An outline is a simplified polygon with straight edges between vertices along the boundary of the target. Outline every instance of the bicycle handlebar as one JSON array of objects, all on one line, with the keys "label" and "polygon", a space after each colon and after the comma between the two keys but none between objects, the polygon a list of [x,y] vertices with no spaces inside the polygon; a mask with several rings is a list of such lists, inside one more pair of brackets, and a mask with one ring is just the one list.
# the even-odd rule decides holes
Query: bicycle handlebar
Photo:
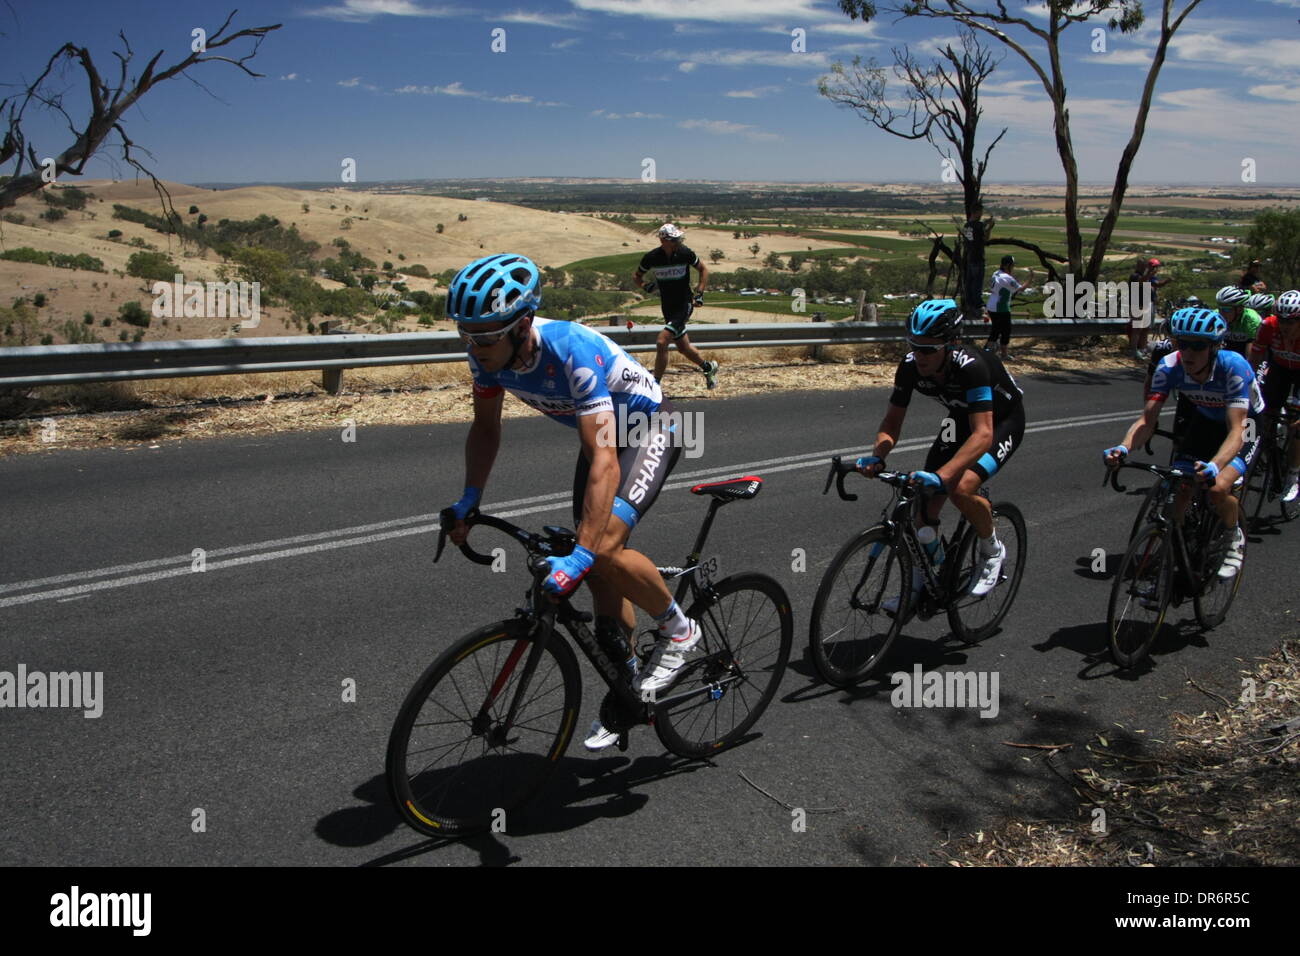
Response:
[{"label": "bicycle handlebar", "polygon": [[[852,502],[858,500],[858,496],[847,492],[844,486],[844,477],[849,474],[861,474],[854,464],[845,464],[840,455],[832,456],[830,469],[823,492],[824,495],[829,492],[833,480],[836,484],[838,493],[841,499]],[[875,476],[876,480],[899,487],[909,486],[911,478],[910,473],[882,471]],[[863,474],[864,478],[870,477]]]},{"label": "bicycle handlebar", "polygon": [[1176,468],[1158,465],[1148,462],[1129,462],[1122,459],[1116,466],[1106,465],[1107,473],[1103,478],[1103,488],[1108,482],[1116,492],[1123,493],[1127,491],[1127,486],[1121,486],[1118,481],[1118,475],[1121,470],[1127,468],[1143,470],[1163,478],[1196,478],[1201,477],[1195,472],[1186,472]]},{"label": "bicycle handlebar", "polygon": [[[546,555],[562,556],[571,552],[574,539],[571,532],[564,534],[553,533],[544,536],[532,533],[502,518],[481,513],[474,508],[464,519],[468,529],[480,525],[498,530],[517,540],[530,555],[529,570],[535,577],[540,573],[549,573],[549,566],[545,559]],[[457,522],[451,507],[439,512],[440,530],[434,561],[438,561],[442,555],[450,530]],[[467,540],[458,546],[463,555],[476,564],[491,565],[494,559],[473,549]],[[565,529],[554,529],[558,532]]]}]

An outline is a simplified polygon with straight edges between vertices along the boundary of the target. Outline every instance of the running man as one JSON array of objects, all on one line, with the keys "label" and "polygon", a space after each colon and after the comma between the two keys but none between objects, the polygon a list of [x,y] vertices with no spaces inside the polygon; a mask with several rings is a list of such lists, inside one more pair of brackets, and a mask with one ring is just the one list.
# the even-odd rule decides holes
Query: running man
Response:
[{"label": "running man", "polygon": [[[859,471],[871,478],[885,469],[885,458],[898,441],[913,391],[935,398],[952,418],[941,429],[926,458],[924,470],[912,473],[913,482],[932,493],[919,517],[918,536],[932,561],[939,549],[940,512],[948,496],[977,531],[981,569],[971,593],[979,597],[997,586],[1006,550],[996,533],[990,502],[979,494],[980,487],[1003,467],[1022,443],[1025,426],[1023,392],[995,354],[959,344],[963,323],[961,313],[954,299],[936,299],[919,304],[908,319],[909,344],[913,350],[898,365],[888,409],[879,427],[873,453],[854,462]],[[913,597],[923,589],[925,580],[922,569],[913,567]],[[881,604],[886,611],[897,612],[897,596]]]},{"label": "running man", "polygon": [[[632,530],[650,508],[682,450],[671,434],[670,405],[646,370],[614,342],[579,323],[541,319],[534,314],[541,304],[540,277],[536,265],[524,256],[501,254],[478,259],[459,271],[448,288],[447,311],[465,341],[473,380],[473,420],[465,445],[466,475],[463,496],[451,507],[457,521],[449,536],[459,546],[469,533],[464,519],[477,509],[500,447],[503,392],[508,391],[545,415],[576,430],[580,445],[575,469],[572,506],[578,541],[570,555],[546,558],[551,567],[542,588],[555,596],[569,596],[585,578],[594,599],[598,639],[635,673],[639,665],[629,641],[635,627],[634,603],[657,621],[659,634],[652,654],[632,685],[640,695],[653,694],[667,687],[701,637],[698,625],[683,614],[651,560],[625,545]],[[639,440],[631,445],[617,431],[617,406],[625,406],[624,420],[648,421],[651,427],[633,429]],[[617,742],[617,736],[597,724],[585,744],[593,751]]]},{"label": "running man", "polygon": [[[661,382],[667,366],[669,344],[675,343],[681,353],[701,369],[709,389],[715,388],[718,365],[715,361],[705,361],[689,340],[686,330],[687,323],[696,306],[702,305],[708,281],[708,269],[694,252],[682,243],[683,231],[672,223],[665,223],[658,231],[660,247],[645,254],[634,274],[634,282],[648,294],[658,289],[665,326],[658,337],[654,373],[655,382]],[[692,266],[699,271],[699,289],[692,296],[689,271]],[[655,278],[643,284],[641,278],[652,271]]]}]

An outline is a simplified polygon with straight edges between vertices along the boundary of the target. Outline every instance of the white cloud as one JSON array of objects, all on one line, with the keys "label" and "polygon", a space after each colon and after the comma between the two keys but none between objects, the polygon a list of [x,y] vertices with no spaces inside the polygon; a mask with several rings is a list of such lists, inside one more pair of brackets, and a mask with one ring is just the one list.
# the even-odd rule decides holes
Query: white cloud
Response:
[{"label": "white cloud", "polygon": [[688,69],[681,67],[686,72],[698,65],[736,67],[760,66],[791,67],[821,70],[829,69],[830,61],[825,53],[817,52],[798,53],[774,51],[769,49],[757,50],[719,50],[686,52],[674,50],[659,50],[649,54],[635,56],[639,59],[646,58],[679,62],[692,65]]},{"label": "white cloud", "polygon": [[481,91],[466,89],[459,80],[450,84],[434,86],[408,84],[395,90],[399,94],[414,94],[434,96],[438,95],[473,98],[491,102],[514,104],[524,104],[542,107],[557,107],[565,104],[549,101],[538,101],[532,95],[512,94],[502,96],[494,95]]},{"label": "white cloud", "polygon": [[762,131],[751,125],[737,123],[725,120],[685,120],[677,124],[679,128],[688,129],[697,129],[715,135],[741,135],[752,141],[770,141],[782,139],[779,135]]},{"label": "white cloud", "polygon": [[581,29],[585,21],[581,16],[574,14],[554,14],[522,10],[518,10],[510,13],[490,16],[485,18],[492,21],[549,27],[563,29]]},{"label": "white cloud", "polygon": [[865,23],[860,20],[851,20],[846,16],[841,19],[833,20],[822,19],[814,22],[794,23],[785,26],[775,25],[762,27],[761,32],[783,34],[788,37],[793,29],[800,27],[806,30],[808,43],[814,42],[819,34],[834,34],[851,36],[862,39],[878,39],[879,21],[875,20]]},{"label": "white cloud", "polygon": [[693,62],[683,62],[678,65],[679,72],[690,73],[696,68],[697,64]]},{"label": "white cloud", "polygon": [[296,80],[298,78],[298,74],[295,72],[280,77],[281,80],[290,81]]},{"label": "white cloud", "polygon": [[569,0],[576,8],[587,11],[673,21],[692,20],[717,21],[750,24],[757,20],[803,18],[808,20],[824,18],[824,12],[817,10],[817,0]]},{"label": "white cloud", "polygon": [[427,6],[408,0],[342,0],[341,4],[302,11],[303,16],[327,18],[348,22],[367,22],[378,16],[398,16],[444,18],[465,15],[469,10],[450,6]]},{"label": "white cloud", "polygon": [[1293,84],[1266,84],[1251,87],[1248,92],[1254,96],[1266,99],[1293,102],[1300,102],[1300,88]]},{"label": "white cloud", "polygon": [[629,113],[619,113],[607,111],[603,109],[592,110],[590,115],[609,120],[636,119],[662,119],[666,117],[662,114],[652,113],[646,113],[638,111]]},{"label": "white cloud", "polygon": [[750,89],[734,90],[725,92],[724,96],[731,98],[748,98],[752,99],[761,98],[773,93],[780,92],[783,88],[780,86],[762,86]]},{"label": "white cloud", "polygon": [[554,49],[561,50],[569,48],[581,42],[580,38],[572,37],[549,44],[553,50]]},{"label": "white cloud", "polygon": [[338,86],[350,88],[358,86],[360,82],[359,77],[354,77],[345,81],[339,81]]}]

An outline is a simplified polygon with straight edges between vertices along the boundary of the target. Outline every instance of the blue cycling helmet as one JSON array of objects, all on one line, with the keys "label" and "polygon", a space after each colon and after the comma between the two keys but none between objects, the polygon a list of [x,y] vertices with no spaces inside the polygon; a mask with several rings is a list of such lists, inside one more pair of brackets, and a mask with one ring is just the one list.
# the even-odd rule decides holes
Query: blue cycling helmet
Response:
[{"label": "blue cycling helmet", "polygon": [[962,326],[962,316],[955,300],[950,298],[929,300],[921,303],[911,313],[908,324],[908,331],[911,336],[938,337],[951,340],[957,336]]},{"label": "blue cycling helmet", "polygon": [[1170,321],[1171,332],[1175,338],[1202,339],[1221,344],[1225,337],[1228,329],[1227,321],[1216,311],[1199,308],[1185,308],[1175,311]]},{"label": "blue cycling helmet", "polygon": [[448,290],[446,309],[448,317],[459,323],[486,323],[512,320],[525,311],[536,311],[541,305],[540,274],[536,265],[528,258],[513,254],[498,254],[478,259],[461,269],[452,280]]}]

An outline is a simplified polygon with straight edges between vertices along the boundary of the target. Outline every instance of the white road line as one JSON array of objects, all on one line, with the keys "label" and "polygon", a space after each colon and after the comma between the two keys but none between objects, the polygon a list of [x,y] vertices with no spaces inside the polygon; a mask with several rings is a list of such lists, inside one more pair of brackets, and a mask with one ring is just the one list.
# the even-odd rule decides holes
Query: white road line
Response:
[{"label": "white road line", "polygon": [[[158,581],[193,574],[209,574],[220,570],[438,531],[437,514],[427,514],[339,529],[205,551],[205,572],[193,572],[190,554],[0,585],[0,592],[27,591],[31,592],[0,599],[0,608],[49,600],[68,600],[102,590]],[[764,475],[807,468],[825,468],[831,455],[847,456],[868,451],[864,445],[761,460],[733,466],[681,473],[662,490],[675,490],[711,480],[719,480],[761,470]],[[491,513],[508,518],[570,508],[571,491],[565,491],[495,503]],[[1132,411],[1045,421],[1026,428],[1026,434],[1136,419],[1137,413]],[[928,448],[934,439],[930,436],[900,442],[892,454],[906,453]],[[50,590],[31,590],[45,585],[84,582]],[[252,551],[261,552],[223,560],[219,558]]]}]

